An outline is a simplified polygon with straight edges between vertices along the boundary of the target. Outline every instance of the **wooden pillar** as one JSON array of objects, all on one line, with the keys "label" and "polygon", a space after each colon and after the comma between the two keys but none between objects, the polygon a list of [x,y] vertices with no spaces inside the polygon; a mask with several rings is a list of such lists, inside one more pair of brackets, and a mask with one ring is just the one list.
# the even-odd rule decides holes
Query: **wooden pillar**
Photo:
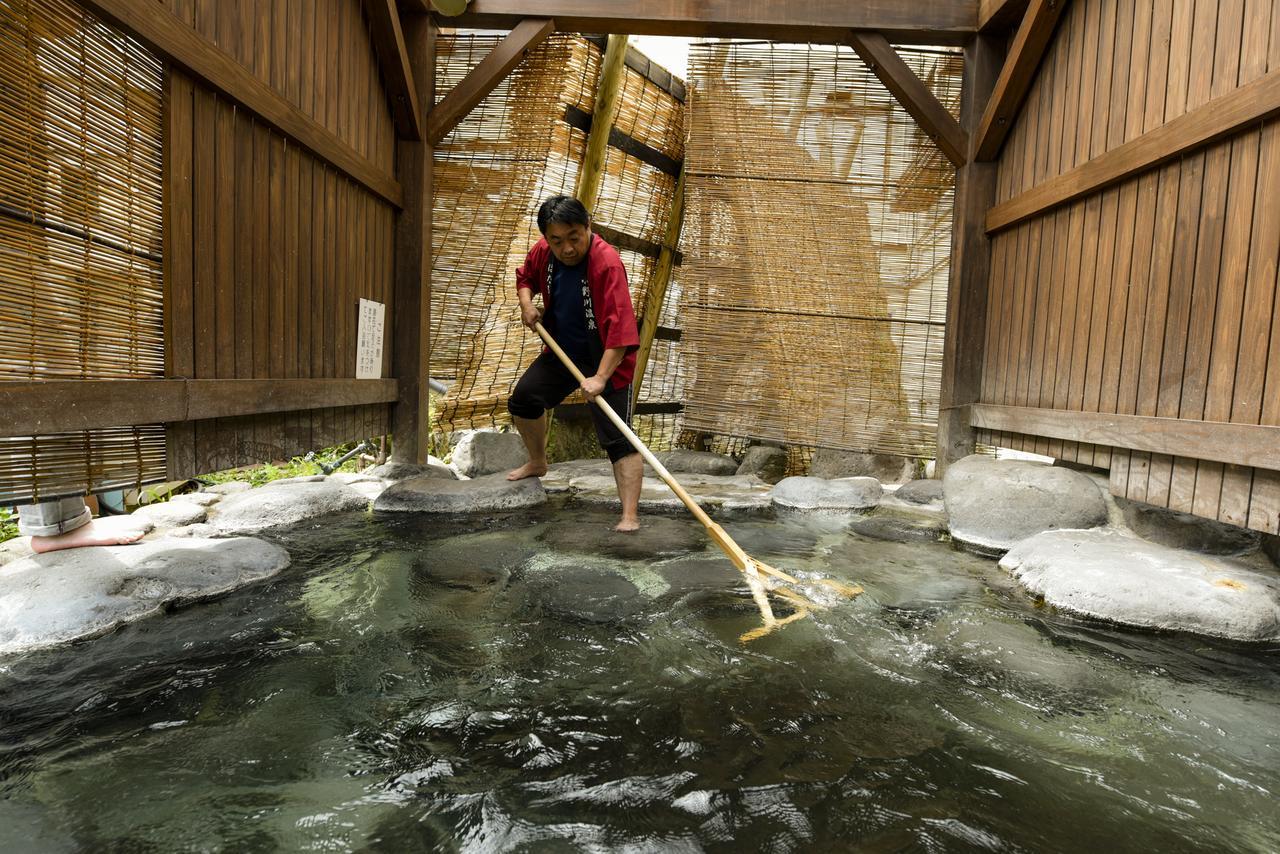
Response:
[{"label": "wooden pillar", "polygon": [[615,34],[609,36],[595,98],[592,123],[583,164],[580,168],[575,195],[594,216],[594,209],[598,200],[610,133],[618,112],[629,36]]},{"label": "wooden pillar", "polygon": [[632,394],[632,409],[638,402],[654,339],[664,305],[667,288],[673,268],[675,252],[682,226],[685,183],[685,172],[682,166],[673,196],[666,230],[660,254],[651,281],[640,332],[640,341],[634,375]]},{"label": "wooden pillar", "polygon": [[990,242],[984,230],[984,216],[994,203],[998,163],[973,161],[972,144],[1001,68],[1003,51],[994,37],[979,35],[966,45],[960,123],[971,141],[969,162],[957,169],[952,234],[952,253],[948,293],[947,324],[942,370],[937,445],[937,469],[940,476],[948,464],[974,452],[975,432],[969,423],[968,406],[978,401],[983,363],[990,262]]},{"label": "wooden pillar", "polygon": [[[432,147],[428,142],[403,139],[397,141],[397,176],[403,192],[403,207],[397,222],[395,253],[395,283],[393,308],[392,371],[397,381],[398,398],[391,411],[393,454],[398,462],[425,463],[428,452],[429,426],[429,362],[430,275],[432,252]],[[404,36],[419,103],[434,104],[435,28],[428,15],[415,13],[404,18]]]}]

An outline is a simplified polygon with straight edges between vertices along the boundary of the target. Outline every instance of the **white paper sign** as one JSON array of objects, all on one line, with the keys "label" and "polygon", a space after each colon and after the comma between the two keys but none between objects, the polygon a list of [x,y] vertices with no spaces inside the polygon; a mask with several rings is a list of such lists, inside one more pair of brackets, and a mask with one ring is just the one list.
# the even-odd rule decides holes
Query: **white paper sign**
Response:
[{"label": "white paper sign", "polygon": [[358,337],[356,360],[356,379],[381,379],[382,373],[385,304],[360,298],[359,303]]}]

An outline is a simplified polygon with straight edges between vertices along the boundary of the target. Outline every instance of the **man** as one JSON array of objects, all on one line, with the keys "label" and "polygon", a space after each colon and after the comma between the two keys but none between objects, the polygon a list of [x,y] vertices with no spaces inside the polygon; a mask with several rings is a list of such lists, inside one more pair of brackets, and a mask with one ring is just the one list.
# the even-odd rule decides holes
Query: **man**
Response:
[{"label": "man", "polygon": [[145,533],[135,520],[130,517],[94,519],[82,496],[18,506],[18,527],[20,535],[30,536],[30,547],[34,553],[43,553],[65,549],[95,546],[124,545],[139,541]]},{"label": "man", "polygon": [[[629,424],[630,388],[640,339],[624,267],[616,250],[591,230],[589,213],[578,199],[560,195],[545,200],[536,217],[543,238],[530,250],[516,275],[523,324],[531,328],[545,316],[544,326],[587,379],[581,386],[553,352],[545,348],[518,381],[507,406],[529,455],[529,462],[508,474],[509,481],[546,474],[547,412],[580,387],[589,402],[599,395]],[[638,530],[638,504],[643,474],[643,458],[598,407],[592,405],[591,412],[599,442],[611,461],[623,512],[615,531]],[[534,294],[541,295],[544,311],[534,305]]]}]

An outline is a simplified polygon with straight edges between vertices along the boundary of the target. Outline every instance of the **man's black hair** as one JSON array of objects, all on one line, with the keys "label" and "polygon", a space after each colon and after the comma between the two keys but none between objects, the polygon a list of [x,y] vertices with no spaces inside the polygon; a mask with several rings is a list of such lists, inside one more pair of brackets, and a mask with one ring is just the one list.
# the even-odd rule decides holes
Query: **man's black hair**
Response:
[{"label": "man's black hair", "polygon": [[572,225],[576,224],[589,227],[590,216],[584,205],[576,198],[564,195],[557,195],[549,198],[542,203],[537,214],[537,223],[541,232],[545,234],[548,226],[553,223]]}]

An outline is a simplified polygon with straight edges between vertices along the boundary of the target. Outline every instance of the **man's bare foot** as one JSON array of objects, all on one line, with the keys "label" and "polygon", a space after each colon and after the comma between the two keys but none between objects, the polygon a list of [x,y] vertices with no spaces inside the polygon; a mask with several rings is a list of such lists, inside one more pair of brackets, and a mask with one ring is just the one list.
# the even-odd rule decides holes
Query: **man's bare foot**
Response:
[{"label": "man's bare foot", "polygon": [[546,463],[538,464],[530,462],[510,472],[507,477],[507,480],[514,481],[531,477],[541,477],[547,473],[548,467]]},{"label": "man's bare foot", "polygon": [[628,519],[624,518],[612,529],[616,532],[632,532],[637,531],[640,527],[638,519]]},{"label": "man's bare foot", "polygon": [[122,545],[137,542],[145,535],[144,527],[136,522],[125,517],[120,517],[120,523],[115,524],[105,523],[101,520],[92,520],[84,525],[69,532],[54,536],[33,536],[30,543],[33,553],[44,553],[66,549],[96,546]]}]

